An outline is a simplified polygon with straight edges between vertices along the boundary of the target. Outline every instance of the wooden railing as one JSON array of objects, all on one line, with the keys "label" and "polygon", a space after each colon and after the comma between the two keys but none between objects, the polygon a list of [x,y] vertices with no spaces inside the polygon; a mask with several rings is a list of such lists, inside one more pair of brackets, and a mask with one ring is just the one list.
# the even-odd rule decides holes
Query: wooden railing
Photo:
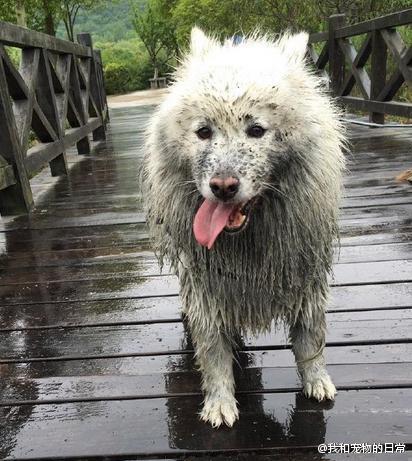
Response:
[{"label": "wooden railing", "polygon": [[[370,113],[370,121],[377,123],[384,123],[385,114],[412,118],[412,101],[406,102],[400,102],[392,100],[404,83],[412,89],[412,47],[405,44],[396,27],[404,25],[412,24],[412,9],[407,10],[352,25],[345,25],[345,15],[341,14],[330,16],[328,23],[328,31],[312,34],[309,39],[308,53],[315,66],[320,72],[329,74],[331,92],[343,103],[354,109]],[[387,64],[388,51],[392,55],[396,68],[387,80],[388,62]],[[366,34],[363,43],[357,52],[350,38],[357,36]],[[315,52],[314,43],[325,42],[319,54]],[[349,95],[356,84],[361,96],[356,97]],[[365,68],[370,58],[370,76]],[[347,65],[345,70],[345,60]]]},{"label": "wooden railing", "polygon": [[[29,211],[33,204],[30,180],[49,163],[52,176],[67,174],[67,165],[65,155],[66,148],[76,144],[79,155],[90,153],[89,133],[93,133],[93,140],[105,139],[105,126],[108,119],[108,111],[104,85],[101,56],[98,50],[93,50],[90,34],[79,34],[77,38],[79,43],[74,43],[0,21],[0,214],[6,215]],[[8,53],[7,46],[21,48],[21,56],[19,69],[13,62]]]}]

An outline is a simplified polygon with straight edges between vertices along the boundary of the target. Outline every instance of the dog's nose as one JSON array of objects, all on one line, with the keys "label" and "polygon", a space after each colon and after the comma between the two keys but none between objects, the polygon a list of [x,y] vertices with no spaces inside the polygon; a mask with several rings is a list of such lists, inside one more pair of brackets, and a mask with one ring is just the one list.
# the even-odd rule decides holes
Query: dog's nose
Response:
[{"label": "dog's nose", "polygon": [[223,178],[219,177],[214,177],[209,181],[210,188],[215,196],[220,199],[224,201],[231,199],[235,196],[239,189],[239,179],[232,177]]}]

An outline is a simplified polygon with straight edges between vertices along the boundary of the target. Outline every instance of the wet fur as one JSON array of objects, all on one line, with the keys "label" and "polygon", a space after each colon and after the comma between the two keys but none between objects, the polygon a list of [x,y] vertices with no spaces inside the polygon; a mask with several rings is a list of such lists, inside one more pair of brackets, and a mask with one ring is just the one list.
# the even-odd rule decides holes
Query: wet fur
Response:
[{"label": "wet fur", "polygon": [[[202,373],[205,401],[201,417],[215,426],[225,423],[231,427],[238,415],[234,393],[232,349],[236,335],[267,331],[280,320],[290,326],[290,337],[306,394],[320,400],[334,397],[335,389],[325,369],[322,351],[325,335],[325,308],[328,297],[328,275],[331,271],[334,241],[338,235],[337,217],[341,188],[341,174],[344,164],[342,152],[343,134],[334,105],[324,93],[320,80],[309,71],[304,61],[307,35],[285,36],[277,40],[255,36],[238,45],[227,42],[223,46],[194,29],[190,52],[176,73],[176,80],[168,97],[153,116],[148,130],[143,175],[144,194],[147,201],[147,218],[157,254],[162,262],[165,257],[179,276],[183,309],[187,316],[196,351],[197,362]],[[240,234],[221,233],[210,251],[200,246],[194,238],[192,228],[194,216],[208,189],[208,179],[217,171],[235,171],[244,186],[239,193],[246,198],[257,196],[248,225]],[[216,56],[226,52],[237,53],[246,60],[261,51],[264,62],[278,59],[276,75],[270,81],[272,69],[264,68],[260,74],[243,76],[241,62],[232,75]],[[251,140],[244,136],[244,126],[259,116],[269,127],[262,140]],[[216,128],[216,142],[204,143],[195,138],[194,131],[204,119]]]}]

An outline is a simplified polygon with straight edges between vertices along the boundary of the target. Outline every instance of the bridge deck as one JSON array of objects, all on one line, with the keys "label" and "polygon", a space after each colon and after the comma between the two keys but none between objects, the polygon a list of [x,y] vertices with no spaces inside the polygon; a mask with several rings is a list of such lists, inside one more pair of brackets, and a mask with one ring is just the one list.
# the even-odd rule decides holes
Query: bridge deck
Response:
[{"label": "bridge deck", "polygon": [[[342,247],[333,282],[333,299],[328,314],[327,363],[340,393],[334,403],[318,403],[302,397],[294,365],[283,332],[248,340],[239,358],[244,370],[237,373],[241,420],[231,429],[213,429],[197,420],[200,402],[199,377],[193,366],[191,347],[179,316],[178,283],[173,276],[160,274],[147,240],[137,180],[142,128],[150,110],[146,107],[114,109],[108,139],[85,158],[70,154],[71,174],[56,181],[44,172],[32,181],[37,207],[29,217],[0,220],[0,328],[0,458],[46,458],[165,459],[208,459],[212,454],[221,460],[237,459],[246,461],[343,459],[339,454],[317,455],[316,445],[326,442],[412,443],[412,218],[412,187],[394,183],[393,177],[411,166],[411,130],[353,128],[354,152],[346,184],[347,191],[341,223]],[[364,454],[363,461],[388,458]],[[397,454],[392,459],[405,460],[408,454]],[[345,459],[360,459],[355,453]]]}]

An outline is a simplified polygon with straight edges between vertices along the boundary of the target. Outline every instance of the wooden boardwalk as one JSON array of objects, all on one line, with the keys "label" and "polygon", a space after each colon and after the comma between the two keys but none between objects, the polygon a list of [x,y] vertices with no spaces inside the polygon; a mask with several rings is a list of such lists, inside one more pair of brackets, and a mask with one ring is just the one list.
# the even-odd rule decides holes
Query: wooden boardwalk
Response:
[{"label": "wooden boardwalk", "polygon": [[296,460],[408,460],[412,454],[375,455],[317,455],[318,443],[405,443],[412,450],[412,186],[395,184],[394,176],[412,166],[412,129],[352,128],[353,149],[341,222],[342,246],[332,282],[333,298],[328,312],[327,363],[339,392],[335,403],[319,403],[303,398],[290,350],[283,331],[246,340],[238,359],[244,370],[236,369],[241,420],[232,428],[213,429],[197,419],[201,399],[198,374],[193,367],[192,346],[179,316],[178,282],[172,275],[160,274],[148,241],[137,180],[141,157],[142,128],[151,110],[148,106],[112,110],[107,141],[96,146],[91,155],[80,157],[72,153],[68,157],[71,168],[69,177],[51,178],[46,171],[31,181],[37,206],[30,215],[0,220],[0,459],[29,458],[191,460],[241,460],[245,461]]}]

